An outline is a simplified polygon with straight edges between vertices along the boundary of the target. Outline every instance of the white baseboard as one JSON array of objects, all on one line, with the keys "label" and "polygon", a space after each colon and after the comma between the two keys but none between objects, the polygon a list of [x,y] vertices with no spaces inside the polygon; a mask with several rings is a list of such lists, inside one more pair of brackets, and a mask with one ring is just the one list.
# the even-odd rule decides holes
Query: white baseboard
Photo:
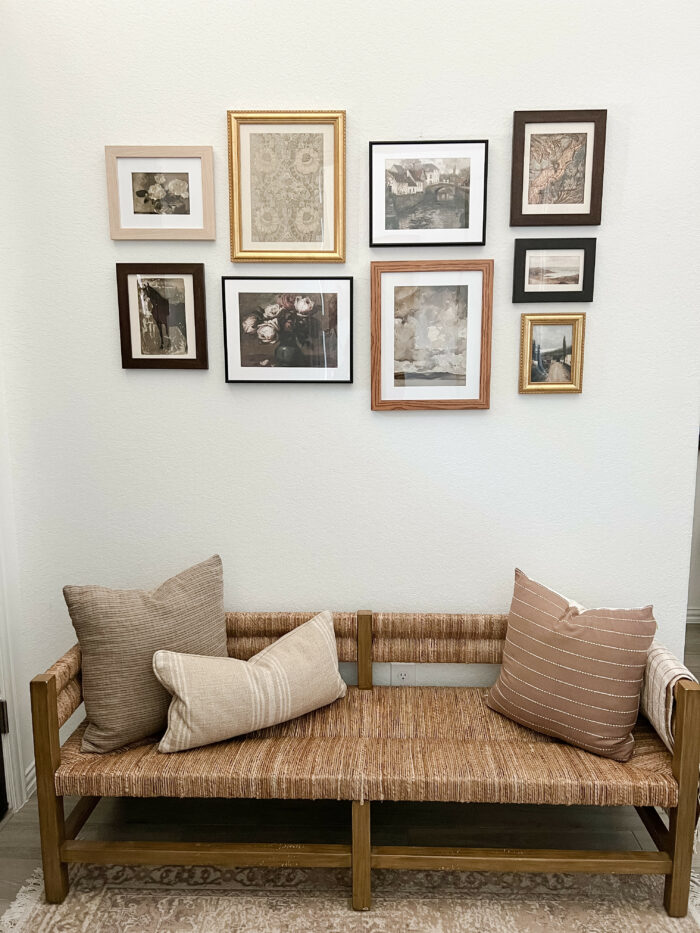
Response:
[{"label": "white baseboard", "polygon": [[35,763],[33,760],[25,770],[25,791],[27,801],[36,791],[36,780]]},{"label": "white baseboard", "polygon": [[691,608],[689,607],[687,611],[687,624],[700,624],[700,607],[696,608]]}]

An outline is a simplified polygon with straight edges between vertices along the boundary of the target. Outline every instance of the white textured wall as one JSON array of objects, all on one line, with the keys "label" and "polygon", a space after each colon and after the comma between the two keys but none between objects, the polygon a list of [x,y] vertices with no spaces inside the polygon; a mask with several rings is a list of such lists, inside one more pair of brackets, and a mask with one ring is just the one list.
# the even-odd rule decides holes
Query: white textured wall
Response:
[{"label": "white textured wall", "polygon": [[[691,210],[698,174],[696,2],[647,2],[642,15],[635,0],[377,2],[122,0],[4,0],[0,44],[4,173],[1,212],[5,290],[0,328],[16,518],[20,611],[13,620],[25,763],[31,761],[27,680],[74,641],[61,593],[63,583],[98,582],[116,586],[149,586],[218,550],[224,559],[228,606],[475,610],[507,609],[515,564],[584,603],[621,605],[654,602],[665,641],[682,650],[697,442],[699,268],[696,208]],[[495,258],[492,408],[486,412],[371,413],[369,390],[369,260],[460,257]],[[228,260],[227,108],[348,109],[348,262],[343,266],[232,266]],[[356,380],[353,386],[225,385],[219,278],[221,274],[354,274]],[[422,138],[490,139],[487,246],[483,248],[368,250],[367,141]],[[598,236],[596,297],[588,312],[583,395],[526,398],[517,393],[520,307],[510,302],[513,239],[548,234]],[[601,228],[508,228],[512,110],[601,107],[610,111]],[[214,242],[113,242],[109,239],[103,156],[104,144],[213,144],[215,159],[218,239]],[[157,260],[205,262],[211,368],[204,373],[121,370],[114,263]]]},{"label": "white textured wall", "polygon": [[696,492],[692,536],[691,563],[688,596],[688,606],[692,613],[694,622],[700,622],[700,584],[700,456],[697,463]]}]

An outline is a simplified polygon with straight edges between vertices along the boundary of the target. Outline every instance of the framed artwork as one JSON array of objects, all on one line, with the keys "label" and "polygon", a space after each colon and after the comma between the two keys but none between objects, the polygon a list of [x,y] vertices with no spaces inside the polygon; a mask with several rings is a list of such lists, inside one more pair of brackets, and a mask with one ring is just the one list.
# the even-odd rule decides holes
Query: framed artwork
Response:
[{"label": "framed artwork", "polygon": [[105,146],[110,226],[111,239],[215,239],[215,220],[212,148],[187,146]]},{"label": "framed artwork", "polygon": [[122,368],[208,369],[208,362],[205,303],[204,264],[172,263],[116,263],[121,342]]},{"label": "framed artwork", "polygon": [[306,278],[302,277],[231,277],[222,278],[224,317],[224,339],[227,382],[289,383],[352,383],[352,295],[353,279],[349,277]]},{"label": "framed artwork", "polygon": [[345,111],[228,111],[231,244],[231,261],[318,262],[345,262]]},{"label": "framed artwork", "polygon": [[488,141],[465,141],[370,142],[370,246],[447,246],[484,245],[485,239]]},{"label": "framed artwork", "polygon": [[545,239],[515,239],[514,251],[513,302],[590,302],[593,297],[596,245],[596,238],[549,238]]},{"label": "framed artwork", "polygon": [[563,314],[522,314],[521,320],[520,376],[519,393],[581,393],[582,386],[585,322],[585,313]]},{"label": "framed artwork", "polygon": [[371,315],[372,410],[489,409],[491,332],[493,279],[493,259],[396,262],[372,262],[371,267]]},{"label": "framed artwork", "polygon": [[572,110],[568,111],[522,111],[514,113],[511,194],[511,226],[562,225],[598,225],[601,221],[601,213],[607,110]]}]

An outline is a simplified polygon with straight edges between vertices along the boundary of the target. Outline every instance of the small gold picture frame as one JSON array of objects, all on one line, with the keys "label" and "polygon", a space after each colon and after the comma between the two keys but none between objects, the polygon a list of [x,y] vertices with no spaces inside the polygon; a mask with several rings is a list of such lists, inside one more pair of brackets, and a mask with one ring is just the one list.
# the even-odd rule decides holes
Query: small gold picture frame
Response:
[{"label": "small gold picture frame", "polygon": [[519,393],[582,393],[585,322],[586,313],[562,313],[558,314],[522,314],[521,319],[521,336]]},{"label": "small gold picture frame", "polygon": [[345,262],[345,111],[228,111],[231,248],[231,260],[235,262]]}]

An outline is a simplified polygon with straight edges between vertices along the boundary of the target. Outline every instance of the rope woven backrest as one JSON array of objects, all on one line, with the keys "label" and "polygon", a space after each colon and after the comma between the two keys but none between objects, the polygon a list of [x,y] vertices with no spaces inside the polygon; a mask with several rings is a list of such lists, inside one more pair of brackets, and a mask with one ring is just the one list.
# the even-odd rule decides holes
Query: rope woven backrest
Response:
[{"label": "rope woven backrest", "polygon": [[[280,612],[230,612],[226,612],[227,646],[229,656],[246,660],[289,631],[309,620],[318,613],[312,611]],[[357,612],[334,612],[333,615],[339,661],[355,661],[357,657]]]},{"label": "rope woven backrest", "polygon": [[494,663],[501,663],[508,616],[504,614],[455,614],[374,612],[372,624],[372,661]]}]

